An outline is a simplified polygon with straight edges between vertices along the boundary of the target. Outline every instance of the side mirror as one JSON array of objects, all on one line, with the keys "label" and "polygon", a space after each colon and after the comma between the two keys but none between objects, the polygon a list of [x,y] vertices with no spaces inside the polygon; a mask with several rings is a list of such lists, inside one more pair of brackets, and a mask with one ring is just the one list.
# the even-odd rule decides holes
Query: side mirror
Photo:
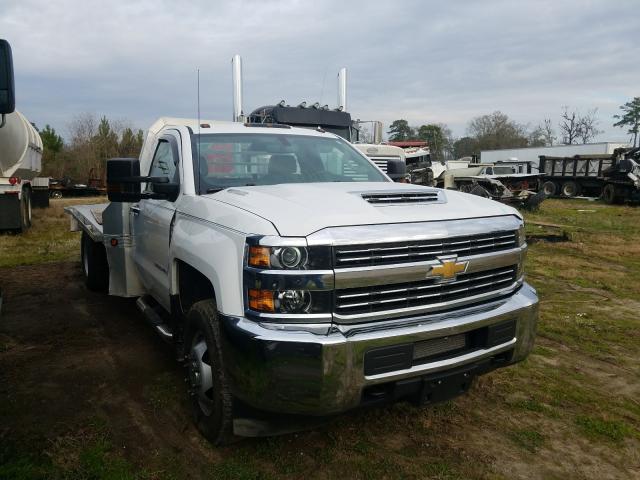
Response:
[{"label": "side mirror", "polygon": [[142,199],[140,183],[140,164],[138,159],[128,158],[117,158],[107,160],[107,189],[108,199],[113,202],[136,202]]},{"label": "side mirror", "polygon": [[168,183],[164,182],[160,183],[155,181],[152,182],[154,196],[158,196],[154,198],[159,198],[166,199],[170,201],[175,201],[180,193],[180,185],[177,183]]},{"label": "side mirror", "polygon": [[404,181],[406,176],[407,168],[405,161],[398,159],[387,159],[387,174],[392,180],[396,182],[400,181]]},{"label": "side mirror", "polygon": [[[109,200],[113,202],[136,202],[142,199],[163,199],[174,201],[177,197],[180,191],[179,184],[170,183],[169,178],[165,177],[158,177],[140,176],[140,163],[138,159],[132,158],[115,158],[107,160],[107,192]],[[141,183],[151,183],[153,186],[153,192],[141,193]]]},{"label": "side mirror", "polygon": [[15,110],[15,96],[14,77],[12,55],[11,47],[6,40],[0,39],[0,114],[4,115],[11,113]]}]

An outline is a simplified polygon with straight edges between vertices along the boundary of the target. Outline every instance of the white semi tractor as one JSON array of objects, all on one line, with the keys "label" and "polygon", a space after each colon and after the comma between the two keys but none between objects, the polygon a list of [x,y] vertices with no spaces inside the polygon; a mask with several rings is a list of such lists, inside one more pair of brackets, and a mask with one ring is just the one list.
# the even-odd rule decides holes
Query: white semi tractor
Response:
[{"label": "white semi tractor", "polygon": [[41,162],[43,145],[40,135],[23,114],[15,110],[15,99],[11,48],[7,41],[0,39],[0,205],[0,230],[24,231],[31,226],[31,211],[34,195],[48,201],[48,183],[40,187],[36,178],[41,170]]}]

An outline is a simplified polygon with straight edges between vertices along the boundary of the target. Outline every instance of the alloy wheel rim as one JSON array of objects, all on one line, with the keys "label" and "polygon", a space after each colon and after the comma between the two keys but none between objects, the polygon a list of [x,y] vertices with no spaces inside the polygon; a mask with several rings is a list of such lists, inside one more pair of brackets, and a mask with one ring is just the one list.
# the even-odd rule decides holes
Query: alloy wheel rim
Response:
[{"label": "alloy wheel rim", "polygon": [[208,416],[213,412],[213,378],[211,365],[207,345],[203,334],[199,331],[192,343],[188,363],[188,380],[190,384],[190,390],[192,395],[196,396],[200,407],[203,413]]}]

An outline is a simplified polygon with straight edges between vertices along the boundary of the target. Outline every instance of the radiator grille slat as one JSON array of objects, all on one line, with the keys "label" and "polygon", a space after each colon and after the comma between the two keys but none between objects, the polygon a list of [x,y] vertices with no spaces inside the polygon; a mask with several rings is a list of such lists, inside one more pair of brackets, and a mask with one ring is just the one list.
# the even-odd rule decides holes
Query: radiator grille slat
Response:
[{"label": "radiator grille slat", "polygon": [[334,264],[336,268],[343,268],[395,264],[434,260],[439,256],[456,254],[461,255],[474,255],[497,252],[518,247],[517,231],[501,231],[493,233],[453,237],[445,239],[362,245],[334,247]]},{"label": "radiator grille slat", "polygon": [[335,312],[340,315],[349,315],[379,312],[401,308],[418,307],[456,301],[467,297],[491,293],[511,286],[516,280],[517,265],[473,273],[460,274],[454,282],[441,283],[437,278],[431,278],[421,281],[390,285],[383,285],[336,290],[335,298]]}]

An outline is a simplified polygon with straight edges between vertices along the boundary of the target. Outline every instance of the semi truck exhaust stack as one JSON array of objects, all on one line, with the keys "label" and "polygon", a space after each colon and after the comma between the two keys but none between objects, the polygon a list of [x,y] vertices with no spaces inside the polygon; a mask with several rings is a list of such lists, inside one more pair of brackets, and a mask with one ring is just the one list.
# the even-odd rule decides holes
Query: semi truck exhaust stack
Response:
[{"label": "semi truck exhaust stack", "polygon": [[340,69],[338,76],[338,110],[347,111],[347,69],[344,67]]},{"label": "semi truck exhaust stack", "polygon": [[240,55],[237,54],[232,57],[232,71],[233,93],[233,122],[244,122],[245,118],[243,110],[242,99],[243,88],[242,85],[242,61]]},{"label": "semi truck exhaust stack", "polygon": [[382,143],[382,133],[383,127],[382,122],[378,121],[374,121],[373,124],[373,142],[374,144],[378,144]]}]

